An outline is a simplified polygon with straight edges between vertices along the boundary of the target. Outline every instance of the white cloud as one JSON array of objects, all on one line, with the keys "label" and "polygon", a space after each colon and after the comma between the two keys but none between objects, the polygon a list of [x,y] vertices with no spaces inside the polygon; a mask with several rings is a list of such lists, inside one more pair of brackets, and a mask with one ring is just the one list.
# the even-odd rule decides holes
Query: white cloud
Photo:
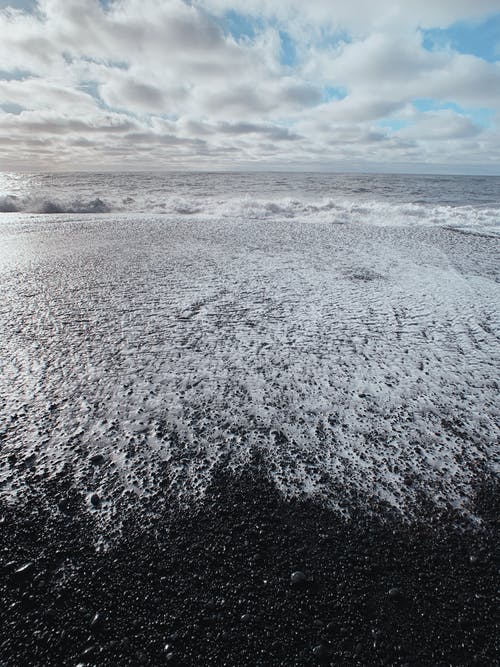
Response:
[{"label": "white cloud", "polygon": [[295,27],[295,24],[313,26],[320,30],[329,27],[358,31],[366,34],[374,30],[399,27],[445,27],[459,20],[476,19],[499,11],[498,0],[410,0],[306,0],[248,0],[193,0],[195,5],[219,14],[231,10],[250,15],[275,18]]},{"label": "white cloud", "polygon": [[0,81],[0,102],[15,104],[27,109],[35,110],[50,109],[57,109],[60,113],[73,112],[77,109],[80,116],[96,110],[96,103],[94,98],[78,89],[46,81],[40,78],[29,78],[24,80]]},{"label": "white cloud", "polygon": [[[456,159],[466,160],[474,142],[473,154],[497,155],[499,136],[463,114],[449,111],[418,112],[412,103],[420,97],[470,108],[500,108],[500,65],[449,50],[429,52],[422,46],[421,26],[446,26],[458,19],[479,18],[498,8],[498,0],[439,2],[380,0],[308,0],[265,0],[115,0],[105,10],[98,0],[40,0],[36,14],[10,10],[0,11],[0,70],[9,73],[9,80],[0,80],[0,142],[5,157],[0,166],[7,169],[25,159],[31,165],[45,168],[68,163],[73,150],[82,164],[100,154],[102,164],[117,165],[130,158],[136,165],[153,166],[152,160],[196,166],[206,159],[214,166],[271,160],[282,164],[363,159],[364,154],[377,161],[419,160],[428,162],[442,158],[443,147],[454,141]],[[220,15],[230,8],[261,18],[254,36],[232,36]],[[279,29],[285,29],[295,40],[296,62],[284,62]],[[408,127],[388,132],[378,121],[403,117]],[[340,29],[345,41],[332,34]],[[279,23],[265,23],[265,17],[272,18]]]},{"label": "white cloud", "polygon": [[444,109],[433,112],[428,112],[416,114],[415,121],[411,126],[406,127],[399,131],[399,136],[416,141],[462,140],[477,136],[481,133],[481,129],[468,118],[451,110]]}]

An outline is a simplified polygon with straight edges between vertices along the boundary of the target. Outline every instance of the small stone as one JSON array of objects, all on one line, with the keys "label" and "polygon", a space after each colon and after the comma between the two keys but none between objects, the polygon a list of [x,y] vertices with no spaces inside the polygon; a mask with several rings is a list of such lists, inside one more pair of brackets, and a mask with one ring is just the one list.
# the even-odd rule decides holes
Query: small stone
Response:
[{"label": "small stone", "polygon": [[68,499],[66,498],[62,498],[58,503],[58,509],[63,513],[68,513],[70,508],[70,503]]},{"label": "small stone", "polygon": [[401,600],[403,597],[403,593],[401,589],[394,587],[395,588],[391,588],[388,592],[388,596],[393,600]]},{"label": "small stone", "polygon": [[43,616],[47,622],[51,623],[55,622],[57,618],[57,614],[54,608],[49,608],[44,611]]},{"label": "small stone", "polygon": [[323,644],[318,644],[320,645],[315,646],[312,650],[313,655],[317,658],[322,659],[326,658],[328,655],[328,651],[327,647]]},{"label": "small stone", "polygon": [[97,508],[98,506],[99,508],[101,504],[101,500],[100,497],[97,493],[93,493],[90,498],[90,501],[93,506]]},{"label": "small stone", "polygon": [[93,617],[90,623],[90,627],[93,631],[97,631],[102,627],[103,619],[103,615],[98,612],[93,616]]},{"label": "small stone", "polygon": [[15,578],[20,579],[25,579],[30,577],[33,573],[34,568],[34,564],[30,562],[23,565],[16,569],[14,573]]},{"label": "small stone", "polygon": [[104,462],[104,456],[101,454],[95,454],[90,457],[90,463],[95,466],[100,465]]},{"label": "small stone", "polygon": [[307,577],[303,572],[299,571],[294,571],[291,575],[290,581],[292,586],[304,586],[307,582],[308,581]]}]

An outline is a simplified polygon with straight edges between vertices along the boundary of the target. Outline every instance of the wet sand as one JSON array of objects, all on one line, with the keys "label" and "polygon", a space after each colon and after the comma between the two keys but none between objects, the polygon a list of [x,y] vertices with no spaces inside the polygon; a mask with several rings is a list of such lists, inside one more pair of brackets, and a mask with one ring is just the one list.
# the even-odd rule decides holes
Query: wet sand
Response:
[{"label": "wet sand", "polygon": [[351,504],[348,520],[309,499],[284,500],[270,481],[256,458],[242,471],[233,475],[221,464],[203,500],[182,509],[167,491],[125,513],[120,535],[97,550],[99,499],[92,514],[86,510],[82,497],[72,488],[70,471],[29,490],[23,504],[1,506],[0,546],[0,665],[7,667],[26,665],[278,665],[495,665],[494,637],[495,545],[498,496],[491,479],[484,478],[475,498],[476,525],[464,524],[458,515],[422,505],[420,521],[408,523],[382,505],[370,513]]}]

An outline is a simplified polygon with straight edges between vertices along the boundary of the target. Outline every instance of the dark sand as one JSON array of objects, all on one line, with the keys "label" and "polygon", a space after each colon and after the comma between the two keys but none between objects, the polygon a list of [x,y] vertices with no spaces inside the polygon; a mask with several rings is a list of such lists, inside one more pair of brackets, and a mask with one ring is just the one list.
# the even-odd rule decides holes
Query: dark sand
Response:
[{"label": "dark sand", "polygon": [[[202,504],[181,511],[167,493],[129,513],[121,537],[104,552],[96,552],[93,519],[61,479],[34,493],[22,507],[2,506],[1,543],[0,666],[5,667],[32,665],[314,665],[497,665],[494,640],[496,567],[494,554],[497,493],[491,481],[484,483],[477,496],[477,510],[483,519],[480,528],[463,528],[452,514],[427,510],[425,521],[408,525],[379,507],[374,515],[353,511],[349,521],[310,501],[284,501],[266,479],[258,462],[237,478],[220,471]],[[290,576],[299,570],[306,580],[294,585]]]}]

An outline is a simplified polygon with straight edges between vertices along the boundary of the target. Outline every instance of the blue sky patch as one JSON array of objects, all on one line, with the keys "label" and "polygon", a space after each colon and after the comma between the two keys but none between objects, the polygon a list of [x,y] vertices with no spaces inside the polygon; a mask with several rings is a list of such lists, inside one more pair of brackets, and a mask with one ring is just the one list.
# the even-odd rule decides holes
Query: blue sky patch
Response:
[{"label": "blue sky patch", "polygon": [[398,131],[410,125],[410,121],[406,120],[398,119],[384,119],[376,123],[377,127],[394,132]]},{"label": "blue sky patch", "polygon": [[79,86],[79,89],[83,92],[89,94],[95,98],[99,100],[100,98],[98,89],[99,85],[96,81],[82,81]]},{"label": "blue sky patch", "polygon": [[436,28],[422,31],[424,48],[431,51],[439,50],[450,47],[460,53],[474,55],[490,62],[500,61],[500,12],[481,22],[458,22],[445,29]]},{"label": "blue sky patch", "polygon": [[263,22],[249,16],[241,14],[233,10],[229,10],[224,15],[222,22],[222,26],[226,32],[230,33],[237,42],[243,39],[254,39],[257,32],[263,28]]},{"label": "blue sky patch", "polygon": [[0,69],[0,81],[4,81],[21,80],[27,78],[31,78],[32,74],[27,70],[13,69],[15,70],[8,71]]},{"label": "blue sky patch", "polygon": [[324,102],[328,102],[334,100],[341,100],[347,96],[347,92],[346,88],[342,87],[333,87],[327,86],[323,88],[323,94]]},{"label": "blue sky patch", "polygon": [[495,110],[484,108],[465,108],[453,102],[446,102],[442,103],[431,99],[415,99],[412,103],[414,107],[417,111],[423,112],[445,110],[451,110],[459,114],[466,116],[477,125],[485,128],[492,127],[494,123]]},{"label": "blue sky patch", "polygon": [[296,64],[297,60],[297,55],[294,41],[287,32],[280,30],[279,33],[281,44],[281,64],[291,67]]},{"label": "blue sky patch", "polygon": [[297,59],[297,54],[294,41],[286,31],[279,29],[274,22],[265,22],[261,19],[242,14],[231,9],[223,15],[222,28],[233,36],[236,41],[255,39],[256,35],[264,30],[266,26],[277,29],[281,44],[280,55],[280,61],[282,65],[289,67],[295,66]]},{"label": "blue sky patch", "polygon": [[463,111],[461,107],[457,104],[453,102],[444,102],[444,103],[428,98],[417,98],[419,99],[414,99],[412,103],[415,109],[422,112],[441,110],[445,109],[449,109],[459,113]]},{"label": "blue sky patch", "polygon": [[36,0],[0,0],[0,10],[9,7],[20,10],[27,11],[33,11],[37,4]]},{"label": "blue sky patch", "polygon": [[4,112],[16,115],[19,115],[25,109],[22,106],[14,103],[0,103],[0,107]]}]

